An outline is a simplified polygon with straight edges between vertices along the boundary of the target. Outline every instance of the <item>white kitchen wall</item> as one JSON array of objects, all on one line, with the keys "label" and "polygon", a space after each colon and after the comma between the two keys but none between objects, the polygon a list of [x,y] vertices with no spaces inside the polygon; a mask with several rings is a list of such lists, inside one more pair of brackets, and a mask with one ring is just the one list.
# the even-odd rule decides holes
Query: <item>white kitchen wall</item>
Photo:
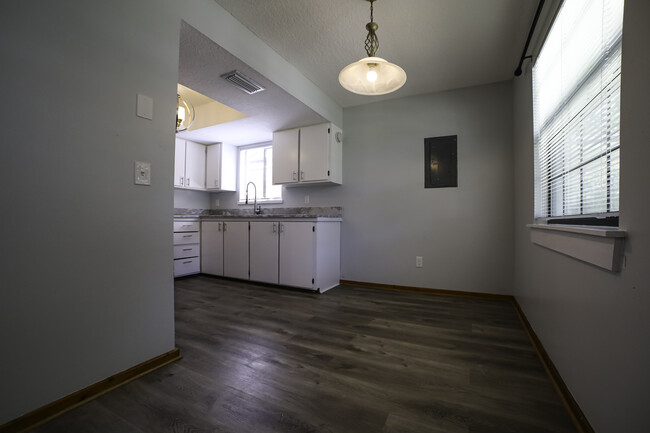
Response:
[{"label": "white kitchen wall", "polygon": [[650,223],[650,175],[648,169],[650,158],[650,109],[648,104],[650,68],[650,59],[648,55],[650,4],[647,0],[626,0],[624,20],[621,111],[621,188],[620,225],[629,232],[625,250],[627,266],[621,272],[615,274],[532,244],[527,224],[533,220],[533,166],[531,73],[515,79],[514,102],[515,190],[515,295],[536,332],[573,395],[596,431],[600,433],[646,433],[650,424],[650,372]]},{"label": "white kitchen wall", "polygon": [[198,191],[179,189],[174,189],[173,206],[174,208],[197,209],[210,209],[210,195],[211,193],[203,191]]}]

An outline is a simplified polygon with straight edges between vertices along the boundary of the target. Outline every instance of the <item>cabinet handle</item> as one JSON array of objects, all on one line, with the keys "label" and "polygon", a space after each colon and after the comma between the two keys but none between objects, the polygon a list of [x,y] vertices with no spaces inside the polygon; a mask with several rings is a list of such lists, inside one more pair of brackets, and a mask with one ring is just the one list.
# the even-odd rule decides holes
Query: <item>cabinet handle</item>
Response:
[{"label": "cabinet handle", "polygon": [[186,186],[190,186],[190,179],[189,176],[186,180]]},{"label": "cabinet handle", "polygon": [[182,177],[180,177],[180,185],[185,185],[184,182],[184,178]]},{"label": "cabinet handle", "polygon": [[292,178],[294,182],[295,181],[297,180],[297,172],[294,171],[292,174]]},{"label": "cabinet handle", "polygon": [[224,221],[223,226],[223,230],[225,233],[226,229],[226,224]]},{"label": "cabinet handle", "polygon": [[279,231],[281,234],[284,230],[284,225],[281,223],[279,223]]},{"label": "cabinet handle", "polygon": [[182,225],[182,227],[186,228],[184,227],[190,227],[193,225],[189,224],[185,224],[187,225]]},{"label": "cabinet handle", "polygon": [[221,226],[222,223],[219,222],[218,225],[218,230],[219,232],[222,231]]},{"label": "cabinet handle", "polygon": [[192,235],[185,235],[182,237],[187,238],[192,237]]},{"label": "cabinet handle", "polygon": [[183,264],[188,264],[192,263],[192,260],[188,261],[183,262]]},{"label": "cabinet handle", "polygon": [[193,249],[191,248],[186,248],[181,251],[190,251]]},{"label": "cabinet handle", "polygon": [[300,174],[300,180],[304,180],[304,171],[301,171]]},{"label": "cabinet handle", "polygon": [[273,223],[272,233],[276,233],[277,232],[276,223]]}]

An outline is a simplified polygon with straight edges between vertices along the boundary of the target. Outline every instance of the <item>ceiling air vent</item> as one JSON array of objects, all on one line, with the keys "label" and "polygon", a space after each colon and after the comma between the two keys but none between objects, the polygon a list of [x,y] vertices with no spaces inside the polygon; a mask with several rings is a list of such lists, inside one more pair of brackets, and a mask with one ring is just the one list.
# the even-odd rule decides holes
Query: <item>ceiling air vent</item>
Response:
[{"label": "ceiling air vent", "polygon": [[235,71],[222,75],[221,78],[225,79],[243,91],[249,94],[253,94],[264,90],[264,88],[252,80],[241,73],[237,71]]}]

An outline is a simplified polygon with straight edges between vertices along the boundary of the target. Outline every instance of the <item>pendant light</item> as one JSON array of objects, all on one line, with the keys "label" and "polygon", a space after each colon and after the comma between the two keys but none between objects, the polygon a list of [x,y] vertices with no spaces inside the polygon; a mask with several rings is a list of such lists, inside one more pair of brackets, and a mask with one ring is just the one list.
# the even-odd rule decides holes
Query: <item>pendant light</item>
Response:
[{"label": "pendant light", "polygon": [[373,20],[373,4],[375,0],[365,0],[370,2],[370,22],[365,25],[368,33],[365,43],[366,52],[368,56],[343,68],[339,75],[339,82],[345,89],[351,92],[362,95],[383,95],[397,90],[405,84],[406,80],[406,72],[399,66],[391,63],[382,58],[374,56],[379,46],[378,38],[376,34],[378,26]]},{"label": "pendant light", "polygon": [[187,102],[177,93],[177,105],[176,128],[176,132],[179,132],[187,130],[193,122],[195,117],[195,113],[192,104]]}]

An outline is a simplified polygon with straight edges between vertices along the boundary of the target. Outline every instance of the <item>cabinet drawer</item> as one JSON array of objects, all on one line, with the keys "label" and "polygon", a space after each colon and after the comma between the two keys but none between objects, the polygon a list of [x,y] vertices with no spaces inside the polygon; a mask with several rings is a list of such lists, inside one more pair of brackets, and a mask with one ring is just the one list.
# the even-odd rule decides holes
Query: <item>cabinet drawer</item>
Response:
[{"label": "cabinet drawer", "polygon": [[196,244],[189,245],[180,245],[174,246],[174,259],[177,259],[191,257],[198,257],[200,254],[200,245]]},{"label": "cabinet drawer", "polygon": [[199,231],[199,222],[197,221],[174,221],[174,232],[195,232]]},{"label": "cabinet drawer", "polygon": [[182,233],[173,233],[173,239],[174,245],[195,244],[200,244],[200,234],[197,232],[189,232],[185,233],[181,232]]},{"label": "cabinet drawer", "polygon": [[174,277],[185,275],[192,274],[200,272],[200,258],[196,257],[194,258],[178,259],[174,260]]}]

